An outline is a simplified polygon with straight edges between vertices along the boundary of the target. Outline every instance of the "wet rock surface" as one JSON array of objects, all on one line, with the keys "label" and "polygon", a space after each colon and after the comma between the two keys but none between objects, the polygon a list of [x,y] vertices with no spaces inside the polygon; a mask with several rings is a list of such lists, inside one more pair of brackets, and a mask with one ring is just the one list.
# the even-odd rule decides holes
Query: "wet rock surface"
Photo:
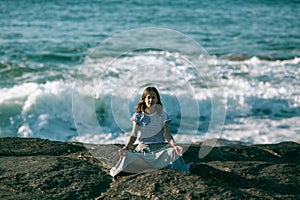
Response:
[{"label": "wet rock surface", "polygon": [[299,189],[300,183],[300,144],[292,142],[286,142],[277,144],[261,145],[244,145],[227,142],[225,146],[214,147],[206,157],[200,159],[198,155],[201,144],[192,144],[184,154],[184,160],[191,164],[190,173],[186,173],[169,170],[159,170],[132,175],[120,176],[114,179],[107,174],[108,170],[118,159],[117,150],[120,145],[85,145],[78,143],[67,143],[36,139],[6,138],[0,138],[0,199],[7,199],[300,199],[300,193]]}]

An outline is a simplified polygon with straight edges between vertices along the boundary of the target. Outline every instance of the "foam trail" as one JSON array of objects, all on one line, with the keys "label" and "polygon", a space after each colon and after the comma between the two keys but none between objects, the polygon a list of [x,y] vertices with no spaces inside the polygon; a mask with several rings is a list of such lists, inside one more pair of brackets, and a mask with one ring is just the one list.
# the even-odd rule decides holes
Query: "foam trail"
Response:
[{"label": "foam trail", "polygon": [[[206,134],[209,126],[212,112],[210,90],[218,95],[218,87],[207,89],[204,82],[214,81],[207,79],[195,82],[196,77],[188,63],[167,52],[160,52],[151,51],[123,57],[111,64],[106,74],[98,75],[99,65],[105,67],[107,59],[102,59],[86,68],[79,80],[77,91],[82,97],[80,107],[77,111],[86,124],[95,112],[97,121],[90,124],[89,131],[82,135],[78,135],[74,122],[72,107],[73,80],[57,81],[42,83],[31,82],[0,89],[0,121],[1,125],[0,132],[1,136],[37,137],[64,141],[75,140],[83,142],[104,143],[124,143],[131,129],[131,123],[129,119],[144,87],[136,87],[137,83],[147,84],[148,80],[142,75],[140,80],[136,79],[132,80],[132,75],[129,70],[142,74],[147,72],[150,65],[155,72],[155,63],[162,66],[170,65],[178,68],[174,72],[164,67],[160,74],[169,76],[167,80],[159,82],[159,87],[164,105],[172,120],[170,127],[173,133],[177,133],[180,124],[184,127],[184,131],[174,135],[181,142],[186,142],[204,140],[221,137],[215,133]],[[226,119],[221,138],[238,141],[253,143],[274,143],[282,141],[300,141],[299,135],[300,119],[300,86],[299,79],[300,62],[299,58],[281,61],[267,61],[254,57],[248,60],[240,61],[232,61],[214,57],[210,60],[217,66],[213,69],[209,67],[202,69],[209,74],[218,74],[221,78],[226,98]],[[199,124],[197,132],[193,132],[194,120]],[[192,109],[191,102],[198,105],[198,110]],[[100,123],[102,133],[95,131]],[[116,88],[108,88],[114,83],[118,83]],[[90,107],[84,102],[92,102],[94,106]],[[199,111],[200,115],[195,118],[194,111]],[[178,74],[183,75],[178,80]],[[188,95],[192,91],[194,96]],[[194,90],[185,90],[190,87]],[[151,76],[155,80],[157,76]],[[174,84],[171,88],[170,84]]]}]

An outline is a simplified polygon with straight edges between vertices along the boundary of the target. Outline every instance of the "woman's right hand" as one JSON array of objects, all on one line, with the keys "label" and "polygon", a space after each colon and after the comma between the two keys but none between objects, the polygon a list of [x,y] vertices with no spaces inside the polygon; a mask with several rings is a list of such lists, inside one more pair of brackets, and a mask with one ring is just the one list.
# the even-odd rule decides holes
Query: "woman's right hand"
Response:
[{"label": "woman's right hand", "polygon": [[126,148],[123,148],[119,149],[119,154],[120,158],[126,157],[125,156],[127,151]]}]

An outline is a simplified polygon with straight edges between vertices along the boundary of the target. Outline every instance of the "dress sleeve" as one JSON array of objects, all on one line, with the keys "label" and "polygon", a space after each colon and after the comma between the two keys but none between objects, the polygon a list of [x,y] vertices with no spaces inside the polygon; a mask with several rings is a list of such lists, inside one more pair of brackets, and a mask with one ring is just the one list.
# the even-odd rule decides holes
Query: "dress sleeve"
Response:
[{"label": "dress sleeve", "polygon": [[130,119],[132,121],[134,121],[138,123],[139,121],[139,117],[140,119],[139,114],[140,113],[134,113]]},{"label": "dress sleeve", "polygon": [[171,122],[171,120],[168,115],[167,113],[163,112],[163,123],[167,123]]},{"label": "dress sleeve", "polygon": [[131,121],[135,121],[139,127],[140,125],[141,127],[142,119],[141,113],[134,113],[132,117],[130,119]]}]

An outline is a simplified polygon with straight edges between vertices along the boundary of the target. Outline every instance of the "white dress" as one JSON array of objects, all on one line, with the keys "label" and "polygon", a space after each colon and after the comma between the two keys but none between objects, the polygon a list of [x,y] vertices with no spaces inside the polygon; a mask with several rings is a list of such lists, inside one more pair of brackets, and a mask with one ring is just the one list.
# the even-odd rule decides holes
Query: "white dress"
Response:
[{"label": "white dress", "polygon": [[189,165],[185,164],[183,158],[177,155],[175,149],[167,144],[163,132],[163,124],[171,121],[168,116],[164,111],[160,115],[156,112],[150,115],[145,113],[134,113],[131,119],[137,123],[139,129],[137,139],[139,143],[134,151],[127,151],[125,156],[118,161],[114,167],[110,171],[110,175],[114,177],[121,172],[132,173],[138,173],[160,169],[174,169],[178,171],[182,171],[189,172]]}]

